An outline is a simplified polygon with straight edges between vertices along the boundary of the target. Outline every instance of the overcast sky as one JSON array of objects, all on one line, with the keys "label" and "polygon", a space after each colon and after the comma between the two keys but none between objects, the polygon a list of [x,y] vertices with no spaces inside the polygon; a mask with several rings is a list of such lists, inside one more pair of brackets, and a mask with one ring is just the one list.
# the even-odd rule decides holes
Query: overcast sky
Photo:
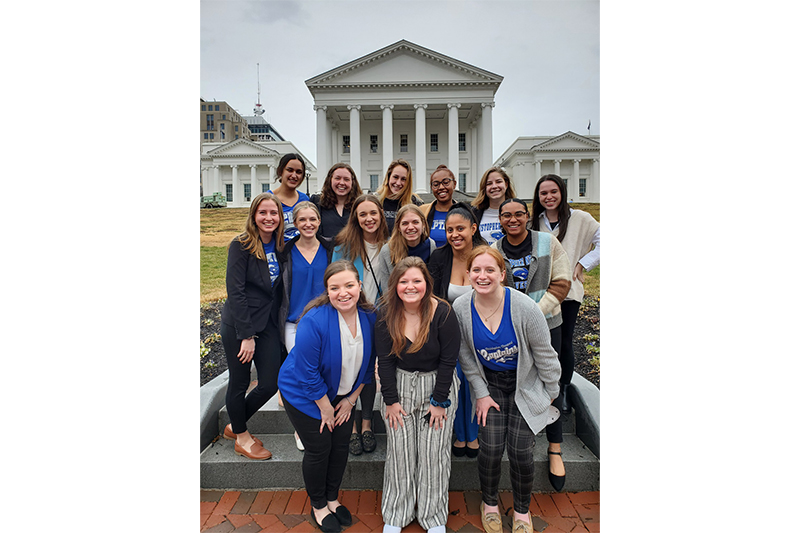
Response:
[{"label": "overcast sky", "polygon": [[495,96],[496,106],[493,111],[493,160],[499,157],[517,137],[527,135],[558,135],[569,130],[584,135],[591,119],[591,134],[600,134],[599,97],[599,1],[536,1],[524,0],[438,1],[346,0],[327,1],[241,0],[201,0],[200,7],[201,26],[200,35],[201,82],[200,98],[226,101],[241,114],[250,116],[257,98],[257,62],[260,66],[261,102],[266,111],[265,118],[312,161],[316,162],[316,123],[312,97],[304,82],[308,79],[403,39],[505,77]]}]

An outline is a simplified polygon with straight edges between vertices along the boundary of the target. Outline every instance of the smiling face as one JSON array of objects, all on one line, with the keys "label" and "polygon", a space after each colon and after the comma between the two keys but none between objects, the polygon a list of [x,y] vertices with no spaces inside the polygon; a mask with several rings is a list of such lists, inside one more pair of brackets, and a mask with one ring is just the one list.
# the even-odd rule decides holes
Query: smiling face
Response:
[{"label": "smiling face", "polygon": [[491,172],[487,178],[485,190],[486,196],[491,200],[495,200],[504,199],[507,189],[507,185],[502,175],[497,172]]},{"label": "smiling face", "polygon": [[345,270],[336,274],[330,276],[327,283],[327,293],[332,306],[341,313],[345,315],[357,308],[361,285],[357,278],[357,274],[349,270]]},{"label": "smiling face", "polygon": [[311,208],[299,209],[294,219],[294,225],[299,230],[302,237],[311,238],[315,236],[320,226],[320,220],[315,211]]},{"label": "smiling face", "polygon": [[291,188],[292,189],[296,189],[302,182],[304,178],[304,167],[301,161],[295,159],[288,161],[281,174],[281,184]]},{"label": "smiling face", "polygon": [[470,267],[469,274],[470,284],[477,294],[486,295],[490,294],[502,287],[502,282],[505,276],[505,270],[499,266],[495,259],[490,255],[486,253],[482,253],[474,258]]},{"label": "smiling face", "polygon": [[345,198],[349,194],[352,189],[353,180],[349,170],[345,168],[339,168],[333,171],[331,178],[331,185],[333,192],[338,196],[336,197]]},{"label": "smiling face", "polygon": [[400,231],[408,246],[411,247],[415,246],[420,243],[423,229],[423,221],[416,213],[410,212],[403,216],[398,223]]},{"label": "smiling face", "polygon": [[509,237],[516,238],[526,235],[528,218],[527,207],[517,202],[510,202],[505,204],[501,207],[499,216],[501,225]]},{"label": "smiling face", "polygon": [[554,181],[547,180],[540,183],[538,194],[539,201],[546,211],[553,211],[559,208],[562,198],[560,189]]},{"label": "smiling face", "polygon": [[450,173],[446,171],[437,171],[431,177],[431,190],[438,202],[445,204],[451,201],[455,188],[455,180],[451,178]]},{"label": "smiling face", "polygon": [[409,171],[403,166],[397,163],[392,169],[390,173],[388,184],[390,192],[392,195],[400,193],[405,188]]},{"label": "smiling face", "polygon": [[407,270],[399,279],[396,288],[398,296],[405,305],[417,306],[421,302],[425,295],[427,289],[427,285],[423,274],[419,268],[413,267]]},{"label": "smiling face", "polygon": [[471,249],[473,236],[477,230],[477,225],[469,221],[459,214],[452,214],[446,219],[445,230],[448,242],[454,251],[462,251]]},{"label": "smiling face", "polygon": [[356,208],[356,214],[360,228],[364,234],[371,235],[377,232],[380,222],[380,207],[370,201],[364,201]]},{"label": "smiling face", "polygon": [[282,219],[282,212],[273,200],[265,199],[260,202],[254,215],[254,219],[255,225],[259,232],[262,242],[270,242],[273,234]]}]

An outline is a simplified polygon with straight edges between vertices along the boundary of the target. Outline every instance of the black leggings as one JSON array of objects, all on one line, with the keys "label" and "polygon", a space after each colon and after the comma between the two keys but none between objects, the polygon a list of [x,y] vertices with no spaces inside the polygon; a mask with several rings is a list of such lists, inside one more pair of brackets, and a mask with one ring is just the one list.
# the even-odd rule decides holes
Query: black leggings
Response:
[{"label": "black leggings", "polygon": [[[562,418],[560,415],[559,418],[552,423],[546,426],[545,430],[547,439],[549,443],[563,443],[563,423]],[[562,326],[559,326],[550,330],[551,341],[551,345],[558,354],[560,350],[562,342]]]},{"label": "black leggings", "polygon": [[[343,424],[338,426],[331,432],[326,425],[320,434],[321,419],[314,418],[300,411],[284,399],[284,406],[287,414],[305,448],[302,465],[303,477],[311,505],[316,509],[323,509],[329,501],[336,501],[347,463],[349,438],[352,430],[353,417]],[[331,402],[334,408],[346,396],[340,395]]]},{"label": "black leggings", "polygon": [[[279,329],[274,325],[269,323],[265,330],[256,334],[254,355],[250,363],[242,363],[237,356],[241,346],[241,339],[237,339],[235,328],[222,322],[220,329],[228,366],[229,380],[226,395],[226,405],[231,422],[232,431],[237,434],[245,432],[247,428],[246,422],[277,392],[277,379],[281,364],[281,346]],[[250,393],[245,395],[250,383],[251,362],[255,364],[258,377],[258,384]]]},{"label": "black leggings", "polygon": [[561,373],[560,384],[565,385],[571,383],[574,367],[574,363],[575,359],[573,345],[573,338],[579,310],[581,303],[574,300],[564,300],[561,304],[562,315],[563,319],[561,341],[561,347],[559,355],[559,359],[561,366]]}]

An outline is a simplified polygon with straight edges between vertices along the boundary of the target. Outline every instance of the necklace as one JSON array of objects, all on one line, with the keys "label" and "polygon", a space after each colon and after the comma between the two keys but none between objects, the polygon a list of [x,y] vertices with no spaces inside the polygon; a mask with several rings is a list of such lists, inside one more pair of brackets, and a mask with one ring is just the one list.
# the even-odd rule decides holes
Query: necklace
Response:
[{"label": "necklace", "polygon": [[482,316],[480,310],[476,308],[476,309],[484,322],[488,322],[491,317],[497,312],[502,305],[504,301],[504,293],[499,303],[492,313],[485,317]]}]

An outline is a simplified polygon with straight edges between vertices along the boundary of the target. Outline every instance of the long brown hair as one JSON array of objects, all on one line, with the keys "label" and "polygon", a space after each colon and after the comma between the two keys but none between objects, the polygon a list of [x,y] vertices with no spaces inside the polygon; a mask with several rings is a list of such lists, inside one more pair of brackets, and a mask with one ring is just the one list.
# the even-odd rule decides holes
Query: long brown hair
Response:
[{"label": "long brown hair", "polygon": [[406,345],[405,328],[404,304],[397,293],[397,285],[401,277],[412,268],[416,268],[420,270],[426,283],[426,290],[420,304],[420,330],[415,340],[407,350],[407,355],[419,351],[427,341],[430,331],[430,327],[436,308],[436,301],[441,302],[450,307],[446,301],[433,294],[433,279],[427,267],[421,257],[411,256],[403,259],[395,266],[389,278],[388,287],[379,300],[379,308],[381,312],[380,320],[385,322],[392,340],[392,346],[390,354],[399,357]]},{"label": "long brown hair", "polygon": [[[386,173],[382,186],[375,192],[381,203],[388,198],[395,199],[399,199],[399,207],[412,202],[413,193],[412,189],[413,187],[412,170],[410,164],[405,160],[401,158],[391,162]],[[407,170],[407,178],[403,190],[395,196],[389,187],[389,180],[393,170],[397,165],[401,166]]]},{"label": "long brown hair", "polygon": [[255,255],[258,259],[266,261],[267,259],[263,247],[259,232],[255,222],[255,215],[261,202],[265,200],[270,200],[274,202],[277,208],[279,215],[279,224],[273,232],[272,241],[275,242],[275,247],[277,251],[283,251],[284,245],[284,218],[280,200],[270,192],[260,194],[253,199],[250,206],[244,232],[234,238],[239,241],[247,252]]},{"label": "long brown hair", "polygon": [[471,202],[473,206],[480,210],[486,210],[489,206],[489,200],[486,194],[486,184],[491,173],[496,172],[502,176],[506,184],[505,199],[516,197],[516,193],[512,181],[506,172],[500,167],[491,167],[483,175],[480,182],[478,192],[475,199]]},{"label": "long brown hair", "polygon": [[[341,259],[330,264],[326,269],[324,274],[323,283],[325,287],[325,291],[320,295],[308,303],[304,309],[301,317],[314,308],[330,304],[330,300],[327,289],[330,277],[345,271],[353,272],[357,281],[361,281],[357,270],[353,263],[349,260]],[[369,312],[374,311],[374,306],[367,300],[363,290],[361,290],[358,297],[357,306],[363,310]]]},{"label": "long brown hair", "polygon": [[358,182],[355,172],[349,164],[340,162],[333,165],[329,170],[323,184],[319,202],[320,207],[324,209],[330,209],[335,207],[338,201],[337,196],[332,188],[332,179],[334,171],[341,168],[345,169],[350,173],[352,182],[351,189],[345,201],[344,209],[350,210],[356,198],[362,194],[362,190]]},{"label": "long brown hair", "polygon": [[367,255],[363,231],[358,221],[357,210],[361,204],[368,201],[375,205],[380,215],[380,219],[377,231],[377,244],[380,249],[389,237],[388,227],[381,203],[376,196],[369,194],[363,194],[354,200],[347,225],[337,235],[335,241],[336,246],[341,246],[341,252],[343,256],[352,261],[359,257],[366,266],[367,262]]},{"label": "long brown hair", "polygon": [[418,216],[421,220],[422,231],[421,236],[420,243],[426,242],[430,234],[428,223],[420,208],[413,204],[406,204],[397,211],[396,220],[393,230],[388,242],[391,263],[395,264],[408,255],[408,244],[401,231],[400,226],[401,219],[410,212]]},{"label": "long brown hair", "polygon": [[534,190],[533,205],[533,216],[531,220],[531,229],[539,231],[540,214],[545,212],[545,208],[541,203],[539,196],[539,191],[541,184],[545,181],[552,181],[558,186],[561,196],[561,201],[557,209],[558,215],[558,233],[557,238],[561,243],[566,236],[570,215],[570,208],[567,199],[566,185],[564,181],[560,176],[553,174],[548,174],[540,178],[537,183]]}]

